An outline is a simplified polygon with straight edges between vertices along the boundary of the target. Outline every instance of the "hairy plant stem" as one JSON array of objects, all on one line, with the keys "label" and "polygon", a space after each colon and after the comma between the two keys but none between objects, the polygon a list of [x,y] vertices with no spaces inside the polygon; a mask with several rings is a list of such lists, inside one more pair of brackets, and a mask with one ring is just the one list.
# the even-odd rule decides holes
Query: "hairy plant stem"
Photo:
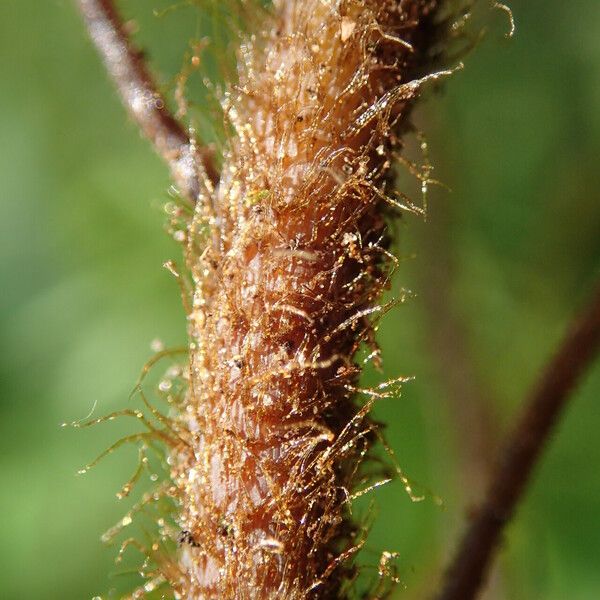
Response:
[{"label": "hairy plant stem", "polygon": [[[151,585],[167,582],[177,597],[191,599],[345,598],[355,573],[351,564],[364,539],[349,510],[353,499],[377,482],[378,468],[369,451],[380,434],[368,416],[374,400],[395,396],[403,377],[360,391],[356,353],[364,342],[371,348],[370,359],[380,360],[374,339],[375,324],[394,303],[378,304],[397,261],[388,250],[387,218],[403,211],[424,212],[399,192],[390,191],[393,159],[402,151],[401,135],[410,128],[409,113],[425,82],[451,73],[432,69],[441,62],[453,12],[440,13],[438,0],[277,0],[262,32],[244,41],[239,52],[239,81],[220,98],[231,133],[218,183],[208,160],[169,112],[110,0],[78,0],[93,38],[131,114],[168,164],[182,193],[195,201],[195,212],[181,232],[192,290],[187,308],[190,338],[187,392],[163,431],[151,430],[148,437],[158,437],[168,445],[171,482],[167,493],[178,502],[179,549],[175,557],[154,550],[151,556],[158,568]],[[383,554],[373,592],[377,598],[386,595],[390,553]]]},{"label": "hairy plant stem", "polygon": [[[374,346],[374,319],[390,308],[376,303],[388,282],[394,260],[388,250],[384,215],[391,209],[419,210],[403,197],[387,194],[392,158],[401,148],[400,135],[406,128],[409,111],[427,77],[428,70],[439,58],[440,25],[435,18],[442,3],[435,0],[337,0],[277,1],[266,32],[244,44],[240,56],[240,82],[223,97],[223,110],[234,132],[220,178],[208,150],[200,147],[171,114],[111,0],[77,0],[93,40],[131,115],[168,165],[179,191],[197,205],[185,235],[187,265],[194,282],[190,309],[189,391],[174,421],[158,416],[167,429],[159,431],[146,421],[151,433],[135,434],[117,443],[158,438],[170,448],[172,485],[162,484],[149,500],[165,493],[179,500],[180,550],[176,559],[153,552],[158,569],[140,593],[168,582],[176,598],[345,598],[352,576],[351,559],[363,544],[348,505],[371,476],[361,466],[378,434],[368,416],[373,400],[389,397],[401,378],[362,392],[370,399],[360,407],[355,402],[359,369],[354,357],[362,341]],[[600,343],[600,288],[586,311],[579,316],[533,392],[493,474],[486,498],[470,525],[451,564],[438,600],[470,600],[480,589],[500,539],[575,385],[596,356]],[[462,382],[449,381],[449,388],[460,390]],[[378,571],[387,574],[385,553]],[[384,597],[380,580],[374,595]],[[513,18],[504,3],[492,3],[506,12]]]},{"label": "hairy plant stem", "polygon": [[191,386],[181,420],[195,438],[173,454],[173,477],[180,495],[182,525],[195,541],[181,548],[179,589],[184,597],[271,598],[343,597],[352,557],[363,544],[349,511],[353,492],[370,481],[362,464],[377,436],[368,415],[373,399],[388,397],[401,381],[386,382],[377,390],[365,390],[369,400],[362,407],[355,402],[359,369],[353,358],[362,341],[373,344],[374,319],[387,310],[376,303],[388,281],[393,262],[387,249],[385,214],[391,209],[417,209],[388,193],[392,153],[400,151],[399,135],[407,126],[407,114],[425,79],[414,78],[429,66],[435,2],[345,0],[338,2],[278,1],[263,35],[242,45],[239,82],[223,99],[224,112],[234,130],[216,194],[212,198],[221,244],[198,251],[197,227],[208,218],[201,205],[188,231],[187,263],[194,280],[194,300],[190,314]]}]

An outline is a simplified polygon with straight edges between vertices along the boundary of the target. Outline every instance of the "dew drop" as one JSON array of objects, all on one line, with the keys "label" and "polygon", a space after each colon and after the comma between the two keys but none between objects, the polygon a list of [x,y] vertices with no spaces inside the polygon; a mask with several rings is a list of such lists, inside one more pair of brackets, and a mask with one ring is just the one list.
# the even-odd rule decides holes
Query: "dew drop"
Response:
[{"label": "dew drop", "polygon": [[182,370],[180,366],[178,365],[172,365],[167,371],[167,376],[170,378],[180,377]]},{"label": "dew drop", "polygon": [[151,350],[155,352],[160,352],[164,350],[164,345],[163,341],[158,338],[156,338],[151,342],[150,346]]},{"label": "dew drop", "polygon": [[177,216],[178,210],[177,204],[174,202],[169,202],[165,203],[164,208],[165,213],[169,215],[170,216]]},{"label": "dew drop", "polygon": [[171,389],[172,385],[172,381],[168,379],[165,379],[159,382],[159,390],[163,392],[167,392]]},{"label": "dew drop", "polygon": [[131,491],[131,485],[127,484],[118,492],[116,494],[117,499],[120,500],[128,496]]}]

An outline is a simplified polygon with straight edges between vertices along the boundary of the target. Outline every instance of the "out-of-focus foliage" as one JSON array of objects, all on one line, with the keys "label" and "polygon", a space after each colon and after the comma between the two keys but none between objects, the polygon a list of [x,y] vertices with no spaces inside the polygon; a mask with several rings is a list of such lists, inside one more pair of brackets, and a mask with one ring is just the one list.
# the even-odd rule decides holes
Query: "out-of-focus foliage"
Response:
[{"label": "out-of-focus foliage", "polygon": [[[0,588],[2,598],[82,599],[130,588],[132,578],[112,563],[116,550],[102,547],[98,536],[127,510],[114,496],[135,466],[134,450],[111,456],[83,478],[74,472],[133,426],[117,422],[86,430],[60,429],[59,423],[84,417],[94,405],[96,416],[135,403],[127,398],[156,336],[170,346],[185,342],[185,325],[176,284],[161,263],[180,254],[163,230],[167,172],[127,120],[90,44],[71,1],[32,2],[5,0],[0,4],[0,185],[1,207],[0,377],[1,555],[4,576]],[[489,406],[500,434],[561,335],[570,315],[600,272],[600,171],[596,164],[600,151],[600,5],[594,0],[571,3],[513,0],[518,35],[509,43],[502,38],[507,25],[501,13],[493,15],[489,36],[467,60],[467,66],[420,110],[414,121],[427,133],[436,176],[454,189],[452,193],[437,191],[430,199],[431,220],[440,209],[449,217],[443,245],[427,236],[438,230],[411,219],[399,228],[399,252],[407,258],[395,284],[415,290],[417,297],[388,316],[379,330],[387,375],[414,374],[417,380],[405,386],[402,398],[378,407],[377,416],[388,423],[387,438],[408,474],[446,500],[443,511],[430,501],[412,505],[398,483],[377,489],[369,498],[379,506],[365,562],[376,565],[381,549],[398,550],[400,571],[407,588],[397,597],[420,598],[464,518],[465,469],[457,448],[469,433],[458,429],[438,367],[457,368],[452,351],[441,356],[431,344],[426,303],[419,298],[425,285],[437,289],[426,262],[450,255],[454,264],[449,295],[453,310],[466,324],[466,340],[452,341],[466,348],[485,391],[479,401]],[[597,516],[600,497],[599,411],[600,369],[597,365],[586,379],[549,450],[508,537],[501,564],[501,593],[512,600],[587,600],[600,595],[600,527]],[[126,14],[139,18],[141,39],[166,83],[177,73],[190,39],[208,35],[215,26],[195,8],[181,8],[157,18],[152,10],[170,5],[158,0],[126,0]]]}]

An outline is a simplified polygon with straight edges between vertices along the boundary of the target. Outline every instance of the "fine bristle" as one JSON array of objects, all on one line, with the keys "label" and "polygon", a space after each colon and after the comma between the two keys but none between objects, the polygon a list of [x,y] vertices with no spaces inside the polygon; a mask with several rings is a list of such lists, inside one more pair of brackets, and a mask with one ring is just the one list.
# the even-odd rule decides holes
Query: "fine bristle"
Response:
[{"label": "fine bristle", "polygon": [[369,392],[365,403],[355,399],[360,369],[353,359],[362,343],[374,345],[374,322],[389,307],[377,304],[394,264],[385,225],[391,211],[421,210],[390,190],[392,155],[400,151],[400,136],[408,127],[408,112],[424,81],[445,73],[434,73],[437,7],[436,0],[281,0],[276,2],[263,34],[249,37],[240,48],[238,82],[222,96],[223,110],[231,133],[218,186],[215,190],[208,181],[185,233],[186,261],[193,280],[193,297],[189,311],[189,388],[175,420],[182,435],[171,450],[170,464],[181,529],[177,562],[169,563],[164,576],[178,597],[192,599],[339,598],[354,555],[362,543],[349,514],[349,498],[367,480],[361,465],[378,436],[368,413],[375,398],[387,396],[398,381]]}]

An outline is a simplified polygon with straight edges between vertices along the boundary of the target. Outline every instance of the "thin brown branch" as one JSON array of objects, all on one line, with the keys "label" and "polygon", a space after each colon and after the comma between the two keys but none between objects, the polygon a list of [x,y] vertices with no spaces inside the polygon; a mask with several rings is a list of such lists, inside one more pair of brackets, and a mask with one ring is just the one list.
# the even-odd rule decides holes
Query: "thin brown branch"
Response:
[{"label": "thin brown branch", "polygon": [[201,179],[205,177],[215,182],[218,177],[207,150],[198,148],[195,139],[191,138],[182,126],[170,112],[147,67],[140,51],[135,48],[129,38],[127,30],[112,0],[77,0],[92,40],[100,54],[107,70],[114,82],[125,106],[144,134],[169,166],[173,180],[183,195],[195,201],[199,193]]},{"label": "thin brown branch", "polygon": [[469,526],[447,571],[441,593],[437,596],[437,600],[470,600],[475,598],[483,583],[500,541],[503,531],[525,491],[534,467],[540,458],[544,448],[571,396],[572,391],[593,361],[600,347],[600,285],[596,290],[589,305],[576,318],[554,357],[548,365],[542,377],[533,390],[515,429],[507,438],[501,458],[492,475],[485,499]]}]

